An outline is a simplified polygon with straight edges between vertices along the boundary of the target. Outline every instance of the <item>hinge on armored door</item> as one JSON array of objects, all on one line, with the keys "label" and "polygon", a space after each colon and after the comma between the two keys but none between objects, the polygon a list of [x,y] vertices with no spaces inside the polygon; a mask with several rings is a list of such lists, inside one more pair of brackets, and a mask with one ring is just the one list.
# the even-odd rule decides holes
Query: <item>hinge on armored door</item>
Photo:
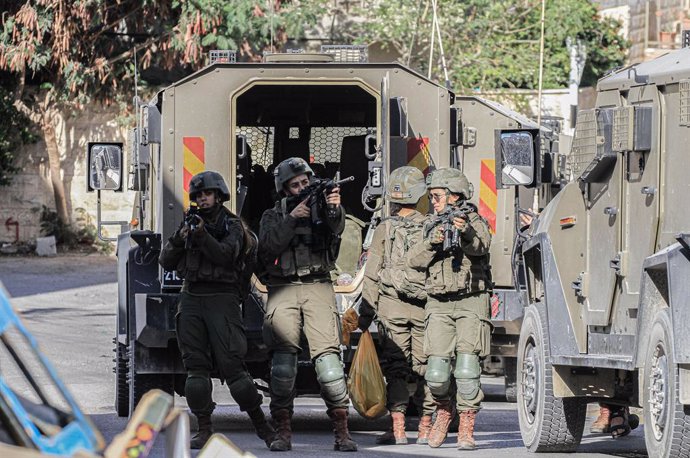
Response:
[{"label": "hinge on armored door", "polygon": [[588,296],[588,290],[589,284],[588,280],[589,274],[585,272],[581,272],[576,279],[576,280],[571,283],[571,287],[575,290],[575,294],[579,297],[583,299]]},{"label": "hinge on armored door", "polygon": [[623,251],[617,253],[615,257],[610,261],[610,267],[615,271],[617,275],[621,277],[625,277],[627,273],[627,252]]},{"label": "hinge on armored door", "polygon": [[468,147],[472,147],[476,145],[476,136],[477,130],[473,127],[469,127],[465,126],[463,129],[463,135],[462,142],[463,146]]}]

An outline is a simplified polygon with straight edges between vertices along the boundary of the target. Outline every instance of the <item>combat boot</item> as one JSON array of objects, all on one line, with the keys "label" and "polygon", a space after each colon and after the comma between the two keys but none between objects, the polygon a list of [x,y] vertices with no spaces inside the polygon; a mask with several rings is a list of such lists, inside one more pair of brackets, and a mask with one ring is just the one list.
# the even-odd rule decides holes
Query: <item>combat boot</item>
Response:
[{"label": "combat boot", "polygon": [[476,443],[473,437],[474,427],[477,411],[475,410],[469,410],[467,411],[460,412],[459,421],[458,435],[457,448],[461,450],[474,450],[476,447]]},{"label": "combat boot", "polygon": [[424,415],[420,417],[418,429],[418,435],[416,443],[420,445],[424,445],[428,444],[431,430],[432,426],[432,417],[429,415]]},{"label": "combat boot", "polygon": [[274,440],[270,443],[269,447],[271,451],[288,451],[292,449],[291,440],[291,421],[292,413],[287,409],[280,409],[271,413],[277,430]]},{"label": "combat boot", "polygon": [[600,404],[599,414],[596,420],[592,424],[590,428],[590,433],[606,433],[610,432],[610,426],[611,410],[608,405],[604,404]]},{"label": "combat boot", "polygon": [[450,400],[442,401],[437,402],[436,418],[431,429],[428,441],[428,446],[435,448],[440,447],[446,439],[450,424],[455,414],[455,407]]},{"label": "combat boot", "polygon": [[260,406],[255,409],[247,412],[252,422],[258,437],[263,440],[268,448],[270,448],[272,443],[276,438],[276,432],[272,426],[267,422],[265,416]]},{"label": "combat boot", "polygon": [[190,441],[190,449],[201,449],[206,443],[214,432],[213,429],[211,419],[211,415],[196,415],[198,422],[198,431]]},{"label": "combat boot", "polygon": [[334,448],[335,451],[345,451],[343,452],[357,451],[357,444],[352,439],[349,433],[348,426],[348,412],[347,408],[335,408],[329,410],[328,413],[333,425],[335,439]]},{"label": "combat boot", "polygon": [[380,445],[403,445],[408,443],[405,431],[405,414],[401,412],[391,412],[392,426],[390,430],[376,438],[376,443]]}]

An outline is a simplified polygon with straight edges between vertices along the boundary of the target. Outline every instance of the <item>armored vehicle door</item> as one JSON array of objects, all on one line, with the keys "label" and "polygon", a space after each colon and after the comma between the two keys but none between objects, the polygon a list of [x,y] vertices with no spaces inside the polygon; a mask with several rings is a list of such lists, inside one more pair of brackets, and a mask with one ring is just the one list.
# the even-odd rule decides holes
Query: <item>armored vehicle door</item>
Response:
[{"label": "armored vehicle door", "polygon": [[614,120],[614,138],[620,137],[619,145],[613,144],[620,152],[624,162],[622,218],[624,222],[622,234],[622,248],[618,256],[618,262],[615,268],[622,281],[621,313],[625,313],[624,309],[637,307],[641,276],[640,272],[644,259],[654,253],[658,222],[659,202],[658,196],[659,186],[659,132],[661,132],[660,120],[654,107],[658,107],[657,91],[649,91],[648,86],[646,91],[641,88],[631,88],[628,98],[629,105],[618,108]]},{"label": "armored vehicle door", "polygon": [[606,100],[606,94],[600,94],[600,101],[608,105],[590,110],[584,110],[579,113],[572,153],[574,172],[579,174],[579,179],[584,190],[586,203],[588,209],[585,269],[576,279],[572,279],[572,285],[584,306],[584,320],[587,325],[608,325],[617,278],[614,267],[620,248],[620,238],[621,216],[620,212],[621,162],[612,148],[613,106],[618,105],[618,93],[612,94],[611,100]]}]

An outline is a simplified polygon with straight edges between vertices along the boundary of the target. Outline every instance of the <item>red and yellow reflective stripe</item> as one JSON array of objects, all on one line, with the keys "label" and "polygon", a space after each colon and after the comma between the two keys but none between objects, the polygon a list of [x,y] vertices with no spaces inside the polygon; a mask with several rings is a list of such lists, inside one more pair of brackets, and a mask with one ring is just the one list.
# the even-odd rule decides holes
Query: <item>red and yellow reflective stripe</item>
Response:
[{"label": "red and yellow reflective stripe", "polygon": [[205,142],[203,137],[183,137],[183,187],[184,191],[183,196],[183,204],[185,209],[189,207],[189,182],[193,176],[205,170]]},{"label": "red and yellow reflective stripe", "polygon": [[479,213],[488,221],[492,235],[496,233],[496,228],[497,193],[495,175],[495,160],[491,159],[486,159],[481,161],[480,181],[479,204]]},{"label": "red and yellow reflective stripe", "polygon": [[428,174],[430,164],[429,137],[420,137],[418,138],[410,138],[407,142],[407,164],[417,168],[423,172],[425,176]]}]

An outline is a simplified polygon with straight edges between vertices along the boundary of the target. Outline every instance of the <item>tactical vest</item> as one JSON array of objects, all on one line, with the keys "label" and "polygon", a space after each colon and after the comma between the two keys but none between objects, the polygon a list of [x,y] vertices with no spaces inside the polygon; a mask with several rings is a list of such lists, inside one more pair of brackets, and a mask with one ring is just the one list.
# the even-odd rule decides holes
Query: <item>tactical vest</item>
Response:
[{"label": "tactical vest", "polygon": [[[295,230],[295,235],[292,239],[289,246],[278,258],[275,266],[267,266],[268,273],[284,277],[292,277],[296,276],[301,278],[313,275],[328,275],[335,267],[335,261],[338,255],[340,243],[340,237],[330,231],[325,223],[320,227],[314,227],[309,220],[305,219],[304,221],[300,220]],[[286,201],[284,197],[281,201],[281,211],[284,219],[288,213]]]},{"label": "tactical vest", "polygon": [[392,217],[383,220],[385,232],[383,260],[379,276],[380,286],[383,293],[390,296],[415,301],[424,301],[427,297],[425,286],[425,273],[407,267],[407,253],[411,247],[423,241],[423,222],[414,221],[408,218]]},{"label": "tactical vest", "polygon": [[[464,253],[461,246],[451,251],[434,259],[428,269],[428,275],[426,283],[426,289],[429,295],[439,297],[471,294],[489,290],[493,288],[489,255],[473,256]],[[473,210],[467,215],[471,219],[477,219],[488,226],[485,220]]]}]

